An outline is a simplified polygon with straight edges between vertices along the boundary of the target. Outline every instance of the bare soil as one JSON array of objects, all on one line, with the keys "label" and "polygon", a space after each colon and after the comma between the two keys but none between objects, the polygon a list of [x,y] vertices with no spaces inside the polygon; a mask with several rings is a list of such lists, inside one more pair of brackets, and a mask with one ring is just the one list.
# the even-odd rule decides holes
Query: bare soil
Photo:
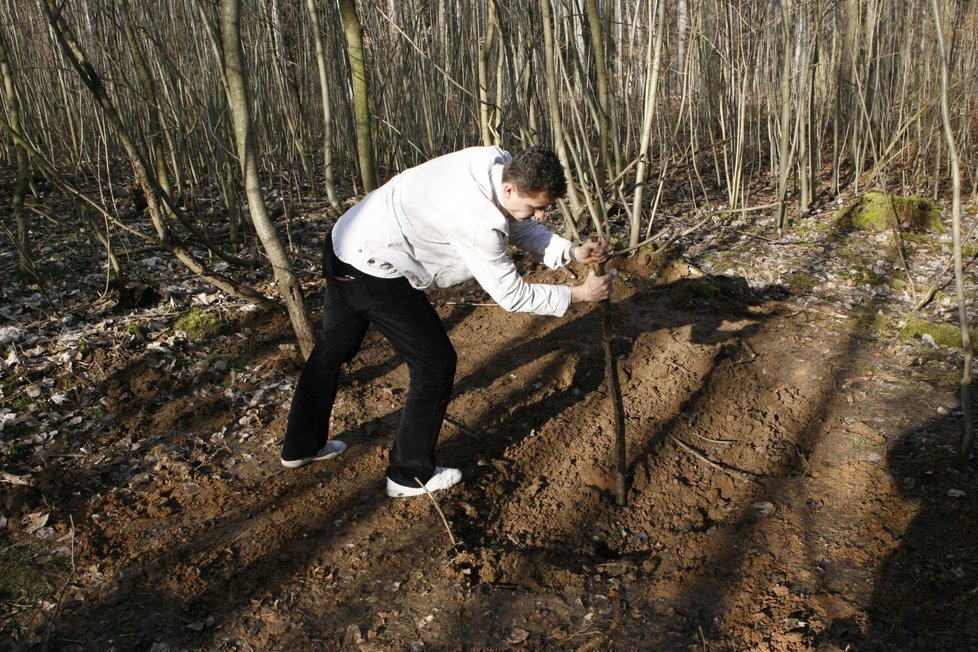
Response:
[{"label": "bare soil", "polygon": [[[617,506],[613,494],[614,428],[602,350],[600,310],[575,305],[562,320],[507,313],[487,305],[475,286],[432,295],[460,356],[456,387],[439,445],[439,463],[463,469],[463,484],[434,496],[392,501],[383,492],[384,468],[408,381],[406,367],[374,332],[346,370],[333,421],[334,436],[350,445],[342,457],[291,471],[278,465],[279,447],[299,362],[285,317],[243,312],[224,304],[225,331],[205,345],[133,333],[121,346],[83,351],[72,372],[96,386],[106,413],[81,435],[65,429],[31,458],[0,457],[7,473],[31,476],[31,485],[4,484],[2,506],[11,545],[26,545],[25,514],[50,511],[46,554],[61,558],[59,581],[36,614],[9,595],[0,647],[15,649],[275,650],[296,649],[427,650],[978,650],[978,475],[973,461],[964,469],[953,465],[961,424],[953,356],[879,336],[859,325],[885,305],[867,303],[855,309],[731,275],[701,275],[694,266],[666,280],[635,264],[621,273],[612,308],[626,419],[628,475],[627,506]],[[533,281],[567,282],[565,275],[526,267]],[[8,376],[8,394],[39,377]]]}]

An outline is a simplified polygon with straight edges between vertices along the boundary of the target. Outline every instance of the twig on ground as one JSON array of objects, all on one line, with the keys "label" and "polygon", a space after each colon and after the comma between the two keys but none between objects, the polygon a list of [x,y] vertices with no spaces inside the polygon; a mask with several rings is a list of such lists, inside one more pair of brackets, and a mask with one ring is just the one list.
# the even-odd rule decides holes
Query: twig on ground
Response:
[{"label": "twig on ground", "polygon": [[547,637],[547,640],[559,639],[561,641],[569,641],[579,636],[588,636],[598,634],[602,634],[600,630],[596,629],[595,625],[589,625],[567,636],[562,636],[559,634],[554,634]]},{"label": "twig on ground", "polygon": [[468,429],[463,425],[459,422],[452,418],[446,415],[443,420],[448,423],[457,429],[462,433],[477,440],[483,439],[478,435]]},{"label": "twig on ground", "polygon": [[669,438],[685,451],[714,468],[728,474],[735,478],[741,479],[749,482],[753,484],[757,484],[757,480],[748,473],[743,471],[728,468],[725,466],[712,461],[696,450],[670,433]]},{"label": "twig on ground", "polygon": [[747,339],[739,339],[738,341],[741,346],[749,352],[752,356],[751,360],[757,359],[760,356]]},{"label": "twig on ground", "polygon": [[448,533],[453,548],[458,545],[454,537],[448,522],[438,502],[433,495],[419,479],[416,476],[414,479],[423,490],[432,502],[442,521]]},{"label": "twig on ground", "polygon": [[710,443],[719,444],[729,444],[740,443],[734,440],[728,440],[712,439],[698,434],[694,432],[689,433],[702,440]]}]

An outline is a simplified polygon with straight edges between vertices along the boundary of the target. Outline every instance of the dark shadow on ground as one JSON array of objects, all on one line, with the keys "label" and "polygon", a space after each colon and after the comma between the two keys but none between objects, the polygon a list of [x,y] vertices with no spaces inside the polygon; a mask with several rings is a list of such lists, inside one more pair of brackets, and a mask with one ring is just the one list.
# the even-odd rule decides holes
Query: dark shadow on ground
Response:
[{"label": "dark shadow on ground", "polygon": [[955,455],[961,430],[961,415],[951,415],[928,420],[902,434],[889,451],[887,461],[894,482],[905,498],[919,505],[919,511],[900,539],[900,546],[882,562],[874,584],[867,625],[847,619],[833,622],[822,639],[841,648],[921,651],[978,650],[978,486],[978,470],[974,459],[963,469],[957,467]]}]

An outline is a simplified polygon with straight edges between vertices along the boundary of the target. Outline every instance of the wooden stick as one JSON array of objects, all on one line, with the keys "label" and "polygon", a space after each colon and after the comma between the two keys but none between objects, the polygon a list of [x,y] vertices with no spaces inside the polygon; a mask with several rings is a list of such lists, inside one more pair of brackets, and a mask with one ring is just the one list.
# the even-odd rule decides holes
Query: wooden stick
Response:
[{"label": "wooden stick", "polygon": [[[624,506],[626,502],[625,479],[626,464],[625,417],[616,360],[612,347],[614,334],[609,298],[600,302],[603,330],[603,343],[605,355],[605,365],[614,411],[616,438],[616,465],[614,474],[616,501],[619,506]],[[595,263],[595,275],[600,276],[605,275],[605,263]],[[597,239],[593,234],[591,239]]]}]

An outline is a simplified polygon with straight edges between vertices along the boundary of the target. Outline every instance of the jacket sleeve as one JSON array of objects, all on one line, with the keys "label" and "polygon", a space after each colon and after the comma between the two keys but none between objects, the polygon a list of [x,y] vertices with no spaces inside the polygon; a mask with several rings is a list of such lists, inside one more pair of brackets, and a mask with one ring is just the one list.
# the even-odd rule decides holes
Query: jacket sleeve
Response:
[{"label": "jacket sleeve", "polygon": [[[520,275],[506,251],[510,236],[502,230],[495,228],[476,229],[469,237],[455,239],[452,244],[476,280],[503,309],[512,312],[524,312],[543,315],[563,316],[571,302],[571,288],[563,285],[533,284],[527,283]],[[563,251],[562,246],[556,257],[561,258]]]},{"label": "jacket sleeve", "polygon": [[572,243],[568,240],[553,233],[536,221],[530,220],[517,220],[509,219],[510,233],[510,242],[515,246],[529,253],[537,260],[543,263],[551,269],[556,269],[566,264],[565,254]]}]

